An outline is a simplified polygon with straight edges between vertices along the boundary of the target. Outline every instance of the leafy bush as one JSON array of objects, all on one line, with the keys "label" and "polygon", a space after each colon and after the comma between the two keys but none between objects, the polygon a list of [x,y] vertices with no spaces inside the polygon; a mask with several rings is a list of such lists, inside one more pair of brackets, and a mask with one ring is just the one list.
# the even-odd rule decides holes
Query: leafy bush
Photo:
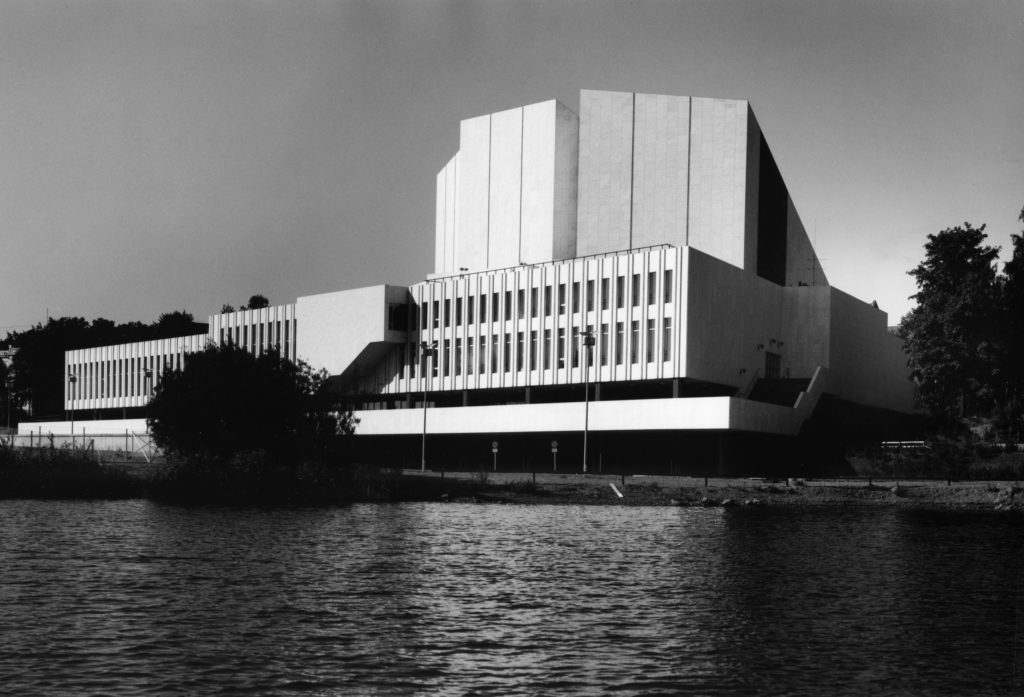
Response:
[{"label": "leafy bush", "polygon": [[325,372],[314,372],[304,362],[294,363],[272,351],[256,357],[236,345],[208,346],[204,351],[188,356],[183,369],[166,372],[150,404],[149,425],[156,443],[167,452],[200,462],[211,458],[228,462],[243,453],[261,452],[266,454],[266,461],[276,462],[337,459],[341,454],[339,437],[353,432],[354,422],[350,411],[337,409],[330,399]]}]

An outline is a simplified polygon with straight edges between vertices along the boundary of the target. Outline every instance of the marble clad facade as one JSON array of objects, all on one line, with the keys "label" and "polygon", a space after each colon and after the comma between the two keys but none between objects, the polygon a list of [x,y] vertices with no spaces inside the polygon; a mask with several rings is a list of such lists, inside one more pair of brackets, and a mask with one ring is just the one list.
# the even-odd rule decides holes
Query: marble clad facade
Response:
[{"label": "marble clad facade", "polygon": [[[903,413],[912,412],[913,394],[900,341],[887,331],[887,314],[830,286],[752,110],[747,101],[583,90],[578,113],[553,100],[466,119],[460,125],[458,150],[437,174],[434,271],[413,286],[385,285],[298,298],[295,304],[210,317],[210,334],[163,346],[107,347],[67,353],[67,375],[98,375],[102,388],[67,382],[67,408],[114,408],[144,405],[150,385],[139,382],[139,370],[160,371],[187,362],[187,354],[207,344],[230,340],[258,352],[272,346],[329,372],[359,411],[361,435],[402,437],[421,433],[428,405],[435,432],[457,434],[575,433],[582,430],[583,385],[590,386],[595,431],[707,431],[797,435],[823,395],[865,407]],[[793,399],[777,398],[788,388]],[[594,337],[589,351],[582,337]]]}]

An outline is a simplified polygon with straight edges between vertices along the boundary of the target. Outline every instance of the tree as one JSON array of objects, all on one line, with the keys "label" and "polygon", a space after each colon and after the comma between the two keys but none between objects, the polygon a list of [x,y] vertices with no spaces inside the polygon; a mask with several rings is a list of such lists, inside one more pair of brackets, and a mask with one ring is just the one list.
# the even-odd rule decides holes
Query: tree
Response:
[{"label": "tree", "polygon": [[986,411],[993,403],[1001,381],[997,345],[998,301],[999,295],[994,264],[999,248],[985,245],[984,225],[977,229],[965,222],[962,227],[949,228],[927,238],[925,260],[909,273],[916,278],[918,293],[913,296],[918,305],[904,318],[902,331],[919,402],[934,413],[954,417]]},{"label": "tree", "polygon": [[20,349],[14,356],[10,367],[13,380],[12,393],[12,412],[23,411],[39,416],[59,416],[63,414],[64,351],[87,346],[90,333],[90,324],[83,318],[73,317],[69,318],[49,318],[46,324],[38,324],[26,331],[7,334],[7,344]]},{"label": "tree", "polygon": [[269,306],[269,300],[264,296],[260,294],[255,294],[250,297],[247,305],[244,306],[240,309],[257,309],[264,308]]},{"label": "tree", "polygon": [[11,378],[8,366],[4,360],[0,360],[0,418],[5,426],[17,422],[16,406],[13,403],[11,391]]},{"label": "tree", "polygon": [[223,314],[233,313],[236,309],[231,305],[226,303],[222,305],[220,312]]},{"label": "tree", "polygon": [[[1021,235],[1011,234],[1012,248],[1012,258],[1005,264],[1001,278],[1001,312],[1000,325],[1003,338],[1002,361],[1006,383],[1003,408],[1007,426],[1014,426],[1021,429],[1021,419],[1024,414],[1024,340],[1024,230]],[[1024,223],[1024,207],[1019,216],[1020,222]]]},{"label": "tree", "polygon": [[293,363],[273,351],[257,356],[233,345],[213,345],[187,358],[183,369],[165,373],[150,404],[149,425],[155,441],[160,447],[183,456],[208,456],[225,459],[239,453],[261,450],[277,461],[327,454],[338,445],[338,436],[352,433],[354,426],[351,412],[335,412],[326,388],[326,373],[313,371],[304,363]]},{"label": "tree", "polygon": [[70,350],[205,333],[207,325],[195,323],[191,314],[183,310],[162,314],[156,322],[149,324],[134,322],[119,324],[104,318],[96,318],[90,322],[80,317],[49,318],[46,324],[38,324],[25,331],[8,333],[5,343],[19,349],[12,361],[9,372],[14,382],[10,397],[12,406],[12,422],[25,412],[38,416],[60,417],[64,410],[64,352]]},{"label": "tree", "polygon": [[154,338],[171,338],[201,333],[205,332],[205,326],[195,322],[192,314],[186,311],[173,311],[168,313],[162,313],[154,325]]}]

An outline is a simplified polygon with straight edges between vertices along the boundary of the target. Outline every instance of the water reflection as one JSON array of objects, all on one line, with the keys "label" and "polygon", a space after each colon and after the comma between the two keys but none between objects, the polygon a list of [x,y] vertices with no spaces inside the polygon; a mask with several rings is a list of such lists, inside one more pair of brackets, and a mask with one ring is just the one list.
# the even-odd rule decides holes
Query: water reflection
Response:
[{"label": "water reflection", "polygon": [[312,510],[184,508],[129,501],[108,503],[3,502],[0,592],[0,682],[10,694],[98,693],[417,694],[809,694],[1013,694],[1014,645],[1022,638],[1012,610],[1024,568],[1022,531],[1012,516],[868,510],[685,509],[411,504]]}]

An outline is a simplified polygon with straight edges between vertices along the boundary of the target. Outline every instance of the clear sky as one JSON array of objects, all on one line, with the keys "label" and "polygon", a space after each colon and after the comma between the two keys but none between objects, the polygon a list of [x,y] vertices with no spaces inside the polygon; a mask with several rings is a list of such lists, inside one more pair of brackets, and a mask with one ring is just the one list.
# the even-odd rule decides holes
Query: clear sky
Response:
[{"label": "clear sky", "polygon": [[458,148],[458,120],[556,97],[575,110],[581,88],[749,99],[831,283],[888,311],[892,325],[910,308],[914,284],[906,272],[920,261],[926,235],[963,222],[987,223],[990,243],[1007,249],[1024,201],[1024,3],[1019,0],[807,1],[622,2],[509,0],[505,2],[235,0],[0,0],[0,335],[61,314],[152,322],[162,312],[184,308],[203,321],[225,303],[240,305],[257,292],[280,304],[304,295],[381,283],[412,284],[432,271],[436,174]]}]

